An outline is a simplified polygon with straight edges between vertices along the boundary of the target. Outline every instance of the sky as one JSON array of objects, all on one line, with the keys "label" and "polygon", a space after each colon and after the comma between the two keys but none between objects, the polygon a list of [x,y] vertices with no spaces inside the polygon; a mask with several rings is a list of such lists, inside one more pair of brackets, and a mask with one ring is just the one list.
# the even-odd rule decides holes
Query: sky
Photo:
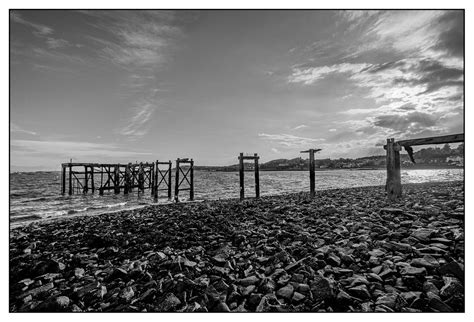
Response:
[{"label": "sky", "polygon": [[464,97],[464,11],[414,10],[377,11],[373,10],[212,11],[116,11],[10,10],[10,162],[12,171],[57,170],[62,162],[129,162],[193,158],[196,165],[221,165],[236,164],[239,153],[258,153],[262,162],[283,158],[308,157],[300,151],[312,148],[322,148],[316,158],[358,157],[384,154],[383,145],[387,138],[403,139],[459,133],[463,133]]}]

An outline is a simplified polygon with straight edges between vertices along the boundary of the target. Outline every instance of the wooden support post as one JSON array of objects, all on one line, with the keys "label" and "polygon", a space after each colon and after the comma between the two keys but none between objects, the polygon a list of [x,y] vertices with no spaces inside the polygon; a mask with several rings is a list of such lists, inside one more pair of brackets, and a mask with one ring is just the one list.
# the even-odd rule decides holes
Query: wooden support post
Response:
[{"label": "wooden support post", "polygon": [[239,160],[239,169],[240,195],[240,200],[243,200],[244,198],[245,193],[244,190],[244,164],[243,153],[240,153]]},{"label": "wooden support post", "polygon": [[105,169],[105,167],[103,166],[101,166],[101,178],[99,190],[99,195],[103,195],[103,176]]},{"label": "wooden support post", "polygon": [[86,166],[84,166],[84,181],[83,192],[84,194],[88,192],[88,167]]},{"label": "wooden support post", "polygon": [[144,192],[144,170],[142,161],[139,165],[139,181],[138,186],[139,184],[139,190],[140,192]]},{"label": "wooden support post", "polygon": [[172,162],[173,161],[169,160],[169,164],[168,179],[168,199],[171,200],[172,198],[172,186],[171,188],[172,182]]},{"label": "wooden support post", "polygon": [[255,156],[254,163],[255,183],[256,198],[259,198],[260,196],[259,176],[259,163],[257,153],[254,153],[254,158]]},{"label": "wooden support post", "polygon": [[399,199],[402,195],[401,179],[400,166],[400,153],[401,146],[395,143],[393,138],[391,139],[387,139],[387,143],[386,147],[387,153],[386,163],[387,167],[387,174],[386,189],[389,199],[393,201]]},{"label": "wooden support post", "polygon": [[175,183],[175,202],[179,202],[179,196],[178,198],[179,188],[179,174],[180,160],[179,157],[176,161],[176,166]]},{"label": "wooden support post", "polygon": [[153,193],[153,195],[156,202],[158,198],[158,180],[159,164],[157,159],[155,163],[154,176]]},{"label": "wooden support post", "polygon": [[65,194],[66,186],[65,188],[66,184],[66,168],[64,164],[62,166],[62,181],[61,192],[63,196]]},{"label": "wooden support post", "polygon": [[117,164],[114,168],[114,192],[115,194],[119,194],[120,192],[120,178],[119,169],[119,165]]},{"label": "wooden support post", "polygon": [[130,191],[130,164],[129,162],[126,166],[125,170],[124,187],[124,194],[128,194]]},{"label": "wooden support post", "polygon": [[73,194],[72,176],[72,166],[73,165],[69,164],[69,184],[68,182],[69,186],[69,189],[68,194],[71,195]]},{"label": "wooden support post", "polygon": [[310,182],[310,196],[312,199],[315,195],[315,166],[314,149],[310,149],[309,156],[309,162]]},{"label": "wooden support post", "polygon": [[90,172],[91,176],[91,188],[93,194],[95,191],[94,173],[94,166],[91,166]]},{"label": "wooden support post", "polygon": [[191,159],[190,164],[190,199],[192,202],[194,199],[194,163],[193,159]]},{"label": "wooden support post", "polygon": [[153,197],[154,193],[154,186],[155,188],[154,179],[154,172],[155,174],[154,167],[154,163],[152,163],[149,167],[148,184],[148,188],[150,188],[151,194]]}]

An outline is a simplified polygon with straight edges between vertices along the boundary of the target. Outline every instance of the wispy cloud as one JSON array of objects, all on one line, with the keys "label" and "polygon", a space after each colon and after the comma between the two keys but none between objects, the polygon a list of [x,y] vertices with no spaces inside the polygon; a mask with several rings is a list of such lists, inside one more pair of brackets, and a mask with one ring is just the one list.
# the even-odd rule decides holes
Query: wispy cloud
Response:
[{"label": "wispy cloud", "polygon": [[293,128],[293,130],[297,130],[309,127],[307,125],[301,124],[303,125],[299,125]]},{"label": "wispy cloud", "polygon": [[36,35],[45,36],[52,34],[53,34],[54,30],[53,28],[40,24],[29,21],[23,18],[23,16],[19,14],[20,13],[14,11],[10,11],[10,17],[11,21],[33,28]]},{"label": "wispy cloud", "polygon": [[121,128],[119,132],[120,134],[128,137],[132,140],[138,139],[146,134],[148,130],[146,127],[147,122],[150,120],[157,107],[156,105],[151,102],[146,101],[142,101],[141,104],[137,105],[133,110],[132,116],[129,120],[125,127]]},{"label": "wispy cloud", "polygon": [[24,129],[16,124],[14,123],[10,123],[10,132],[15,133],[19,133],[31,135],[36,136],[37,134],[37,132],[32,131]]},{"label": "wispy cloud", "polygon": [[258,136],[263,139],[275,142],[281,146],[293,148],[305,146],[317,142],[321,142],[325,139],[316,139],[312,138],[300,137],[288,134],[273,134],[259,133]]}]

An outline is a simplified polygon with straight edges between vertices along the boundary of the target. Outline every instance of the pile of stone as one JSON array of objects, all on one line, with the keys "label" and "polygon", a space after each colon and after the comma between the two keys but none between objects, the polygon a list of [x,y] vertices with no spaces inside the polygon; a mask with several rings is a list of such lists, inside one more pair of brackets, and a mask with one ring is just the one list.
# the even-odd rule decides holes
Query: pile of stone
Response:
[{"label": "pile of stone", "polygon": [[304,193],[243,201],[231,200],[149,207],[140,210],[32,224],[10,230],[10,311],[87,312],[208,312],[453,312],[464,311],[464,188],[462,182],[404,185],[405,198],[398,203],[388,203],[383,187],[329,190],[318,193],[314,200]]}]

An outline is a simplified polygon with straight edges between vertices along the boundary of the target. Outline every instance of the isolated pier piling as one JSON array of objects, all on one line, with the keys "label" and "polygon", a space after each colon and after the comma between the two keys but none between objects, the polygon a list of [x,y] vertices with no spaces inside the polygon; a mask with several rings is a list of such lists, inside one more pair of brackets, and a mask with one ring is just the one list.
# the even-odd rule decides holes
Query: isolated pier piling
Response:
[{"label": "isolated pier piling", "polygon": [[[180,159],[179,157],[176,161],[176,168],[175,173],[176,171],[175,182],[175,202],[179,202],[179,191],[189,190],[189,200],[194,200],[194,163],[193,159],[186,158]],[[180,165],[183,164],[190,166],[185,173]],[[186,180],[189,188],[181,188],[181,186]],[[183,175],[182,179],[180,179],[180,173]]]},{"label": "isolated pier piling", "polygon": [[245,169],[244,168],[244,160],[253,160],[254,162],[255,185],[256,198],[260,197],[259,175],[259,164],[258,162],[259,158],[256,152],[253,156],[246,156],[245,157],[243,153],[240,153],[238,158],[239,160],[239,171],[240,193],[240,200],[243,200],[245,197],[244,176]]},{"label": "isolated pier piling", "polygon": [[194,163],[193,159],[191,159],[190,164],[190,170],[189,168],[190,174],[190,200],[193,201],[194,199]]},{"label": "isolated pier piling", "polygon": [[314,197],[315,195],[315,159],[314,154],[319,151],[321,151],[321,149],[310,149],[305,151],[301,151],[301,153],[309,153],[309,166],[310,186],[310,197]]},{"label": "isolated pier piling", "polygon": [[88,167],[86,166],[84,166],[84,179],[83,192],[84,194],[88,192]]},{"label": "isolated pier piling", "polygon": [[94,166],[91,166],[90,169],[91,185],[91,190],[93,194],[95,191],[94,173]]},{"label": "isolated pier piling", "polygon": [[68,176],[69,175],[68,179],[69,179],[68,183],[69,185],[68,194],[71,195],[73,194],[72,177],[72,166],[70,162],[69,164],[69,172]]},{"label": "isolated pier piling", "polygon": [[179,190],[179,171],[180,161],[179,157],[176,161],[175,178],[175,202],[179,202],[179,196],[178,198]]},{"label": "isolated pier piling", "polygon": [[114,192],[115,194],[119,194],[120,192],[120,171],[118,163],[114,168]]},{"label": "isolated pier piling", "polygon": [[171,160],[169,160],[169,164],[168,177],[168,199],[171,200],[172,198],[172,190],[171,185],[172,175],[171,170],[172,172],[172,164]]}]

